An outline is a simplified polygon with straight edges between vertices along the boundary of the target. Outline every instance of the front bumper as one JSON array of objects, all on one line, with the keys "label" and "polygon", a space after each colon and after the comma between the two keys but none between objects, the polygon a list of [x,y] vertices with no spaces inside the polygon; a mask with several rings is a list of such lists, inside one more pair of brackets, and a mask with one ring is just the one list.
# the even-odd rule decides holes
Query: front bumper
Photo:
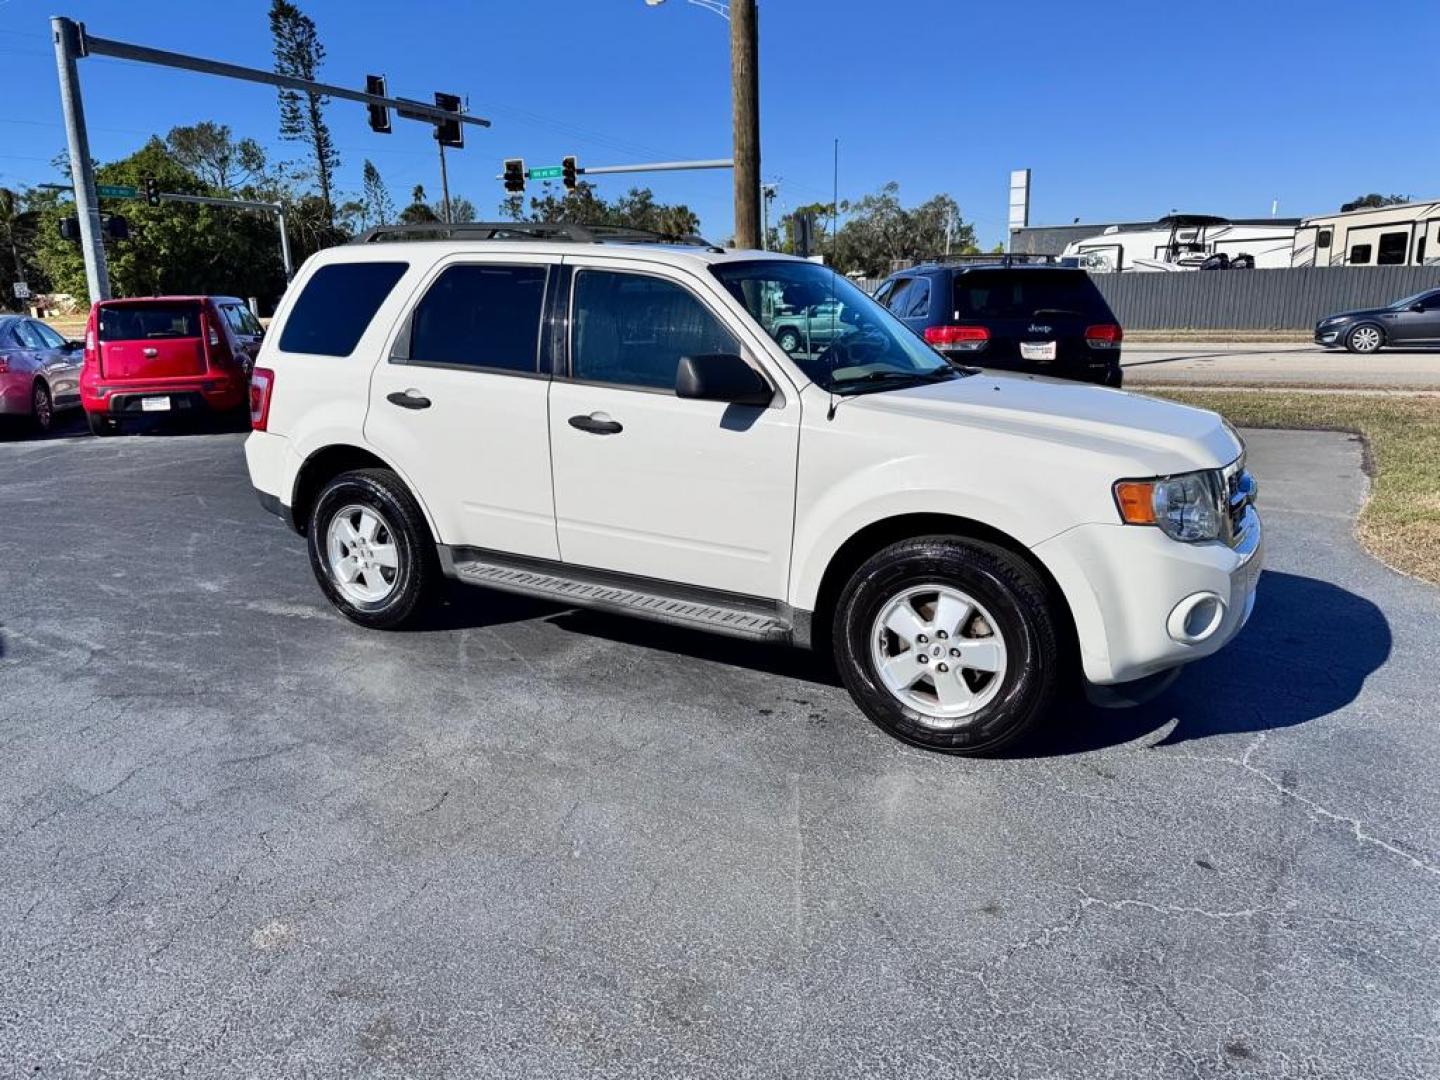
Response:
[{"label": "front bumper", "polygon": [[1344,329],[1342,325],[1336,324],[1331,326],[1317,325],[1313,334],[1315,344],[1329,347],[1338,345],[1342,343]]},{"label": "front bumper", "polygon": [[1035,553],[1052,571],[1065,594],[1075,619],[1084,673],[1088,682],[1105,686],[1136,681],[1215,653],[1236,636],[1251,615],[1263,561],[1263,527],[1253,506],[1246,509],[1234,547],[1223,543],[1187,544],[1174,541],[1153,527],[1099,524],[1076,527],[1037,546]]}]

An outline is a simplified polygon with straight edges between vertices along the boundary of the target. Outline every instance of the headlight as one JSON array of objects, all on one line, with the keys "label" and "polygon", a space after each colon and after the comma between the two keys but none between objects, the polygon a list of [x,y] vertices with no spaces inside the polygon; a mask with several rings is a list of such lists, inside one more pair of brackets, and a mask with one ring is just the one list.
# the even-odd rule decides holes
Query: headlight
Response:
[{"label": "headlight", "polygon": [[1166,478],[1119,481],[1114,486],[1115,499],[1122,520],[1127,524],[1156,526],[1173,539],[1193,543],[1219,540],[1222,534],[1225,500],[1223,475],[1220,470],[1205,470]]}]

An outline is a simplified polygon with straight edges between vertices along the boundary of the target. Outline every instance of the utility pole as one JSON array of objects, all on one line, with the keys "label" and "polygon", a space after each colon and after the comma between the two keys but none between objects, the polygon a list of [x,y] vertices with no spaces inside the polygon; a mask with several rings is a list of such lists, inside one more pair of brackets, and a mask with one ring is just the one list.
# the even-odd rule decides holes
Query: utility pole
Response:
[{"label": "utility pole", "polygon": [[439,143],[440,167],[442,183],[442,192],[444,220],[446,224],[452,224],[452,215],[450,198],[448,188],[448,177],[446,164],[445,147],[443,143]]},{"label": "utility pole", "polygon": [[761,243],[758,36],[758,13],[756,0],[731,0],[729,7],[731,42],[734,184],[735,243],[738,248],[759,248]]},{"label": "utility pole", "polygon": [[79,25],[66,17],[53,17],[51,24],[77,214],[84,257],[88,292],[91,303],[111,298],[93,166],[90,154],[76,60],[82,54]]}]

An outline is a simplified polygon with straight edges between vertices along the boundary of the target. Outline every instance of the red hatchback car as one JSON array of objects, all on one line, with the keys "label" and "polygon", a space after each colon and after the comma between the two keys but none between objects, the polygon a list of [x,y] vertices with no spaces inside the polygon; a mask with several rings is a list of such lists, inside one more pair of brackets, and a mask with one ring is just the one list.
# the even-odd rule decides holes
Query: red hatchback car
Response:
[{"label": "red hatchback car", "polygon": [[263,330],[241,300],[231,297],[169,296],[102,301],[93,306],[87,326],[80,383],[81,399],[92,432],[103,436],[119,431],[127,420],[183,414],[241,412],[247,407],[249,375]]}]

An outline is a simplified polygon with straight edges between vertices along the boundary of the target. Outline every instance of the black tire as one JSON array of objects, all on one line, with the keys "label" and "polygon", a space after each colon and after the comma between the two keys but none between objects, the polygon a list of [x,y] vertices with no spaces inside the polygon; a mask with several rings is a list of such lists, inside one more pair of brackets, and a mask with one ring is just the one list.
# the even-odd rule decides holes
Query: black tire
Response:
[{"label": "black tire", "polygon": [[1104,385],[1117,389],[1122,388],[1123,380],[1123,369],[1117,364],[1107,373],[1104,379]]},{"label": "black tire", "polygon": [[[839,599],[833,638],[838,670],[853,698],[873,723],[898,739],[926,749],[960,755],[990,755],[1013,745],[1033,729],[1053,704],[1063,678],[1062,637],[1047,585],[1027,562],[1000,546],[959,537],[929,536],[896,543],[876,554],[854,573]],[[1003,639],[1006,661],[997,689],[974,714],[947,728],[902,701],[882,683],[872,653],[870,631],[887,604],[907,589],[934,584],[952,587],[975,599],[994,621],[993,631]]]},{"label": "black tire", "polygon": [[777,342],[787,354],[793,354],[799,351],[801,341],[798,331],[792,328],[784,328],[777,337]]},{"label": "black tire", "polygon": [[[398,629],[421,613],[437,587],[440,575],[432,537],[416,501],[400,479],[387,469],[368,469],[343,473],[327,483],[314,502],[309,519],[307,536],[312,568],[325,596],[346,617],[363,626],[378,629]],[[385,524],[397,555],[390,591],[381,600],[366,603],[347,596],[332,573],[327,549],[329,528],[336,515],[346,508],[357,506],[372,509]]]},{"label": "black tire", "polygon": [[85,415],[90,432],[97,437],[106,437],[118,434],[119,430],[118,422],[103,414],[95,413],[87,411]]},{"label": "black tire", "polygon": [[1384,334],[1381,328],[1372,324],[1363,323],[1351,328],[1347,333],[1344,340],[1345,347],[1349,352],[1361,354],[1370,354],[1379,350],[1384,344]]},{"label": "black tire", "polygon": [[48,386],[43,381],[37,380],[32,389],[32,423],[35,430],[40,434],[48,434],[54,427],[54,407]]}]

